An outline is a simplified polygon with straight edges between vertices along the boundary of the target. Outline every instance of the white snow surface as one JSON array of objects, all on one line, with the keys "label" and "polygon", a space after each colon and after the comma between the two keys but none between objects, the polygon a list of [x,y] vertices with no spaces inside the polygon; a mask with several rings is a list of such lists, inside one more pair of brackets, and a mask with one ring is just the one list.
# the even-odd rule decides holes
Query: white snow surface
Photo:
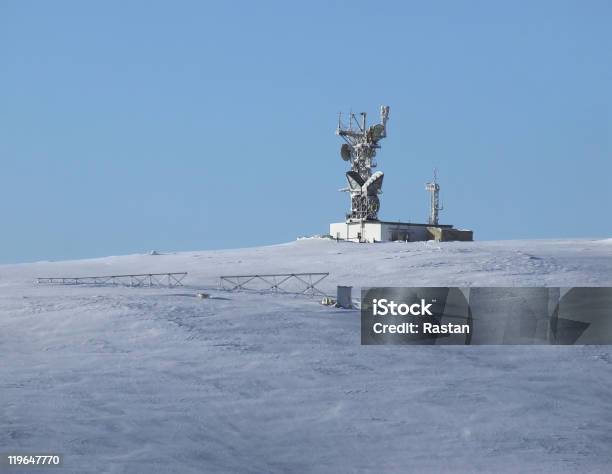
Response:
[{"label": "white snow surface", "polygon": [[[515,472],[527,473],[612,472],[612,348],[608,346],[530,346],[486,347],[464,346],[360,346],[360,313],[321,306],[320,299],[300,296],[218,291],[219,274],[331,272],[322,288],[333,295],[336,285],[365,286],[612,286],[612,240],[558,240],[457,243],[400,243],[368,244],[338,243],[324,239],[306,239],[284,245],[234,250],[131,255],[84,260],[0,266],[0,452],[59,452],[65,454],[64,467],[47,472],[180,473],[244,473]],[[36,285],[37,276],[84,276],[174,271],[189,271],[183,289]],[[212,294],[209,300],[194,297],[202,291]]]}]

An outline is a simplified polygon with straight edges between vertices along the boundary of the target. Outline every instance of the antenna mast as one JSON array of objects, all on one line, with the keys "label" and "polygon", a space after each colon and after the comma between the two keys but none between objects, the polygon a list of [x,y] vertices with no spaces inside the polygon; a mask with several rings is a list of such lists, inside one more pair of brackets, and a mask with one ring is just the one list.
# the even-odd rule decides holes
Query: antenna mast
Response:
[{"label": "antenna mast", "polygon": [[426,191],[430,192],[431,196],[430,201],[430,213],[428,221],[429,225],[438,225],[439,221],[439,211],[445,209],[440,205],[439,198],[440,186],[437,181],[437,170],[438,169],[434,168],[434,177],[433,182],[427,183],[425,187]]}]

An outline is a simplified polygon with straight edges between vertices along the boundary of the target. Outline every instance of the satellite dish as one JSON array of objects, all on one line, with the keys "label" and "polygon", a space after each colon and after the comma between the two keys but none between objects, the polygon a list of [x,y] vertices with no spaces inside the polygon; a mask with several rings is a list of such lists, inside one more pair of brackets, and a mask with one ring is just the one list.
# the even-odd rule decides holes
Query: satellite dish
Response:
[{"label": "satellite dish", "polygon": [[348,171],[346,174],[349,185],[350,190],[353,191],[358,191],[364,185],[364,181],[362,177],[357,172],[353,171]]},{"label": "satellite dish", "polygon": [[385,127],[381,124],[378,124],[371,126],[369,130],[372,138],[375,142],[381,139],[385,136]]},{"label": "satellite dish", "polygon": [[376,195],[381,191],[384,174],[382,172],[378,171],[371,176],[362,186],[362,192],[370,196]]},{"label": "satellite dish", "polygon": [[341,156],[344,161],[349,161],[351,156],[351,148],[348,144],[344,143],[346,144],[342,144],[340,152]]}]

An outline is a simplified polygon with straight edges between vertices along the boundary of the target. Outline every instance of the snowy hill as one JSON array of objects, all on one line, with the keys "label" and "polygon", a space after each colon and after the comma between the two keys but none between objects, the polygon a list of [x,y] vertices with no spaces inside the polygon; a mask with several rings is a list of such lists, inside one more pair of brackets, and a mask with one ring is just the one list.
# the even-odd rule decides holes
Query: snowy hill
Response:
[{"label": "snowy hill", "polygon": [[[317,298],[217,291],[219,274],[307,272],[331,272],[322,287],[332,294],[337,284],[354,286],[399,285],[562,286],[612,286],[612,240],[577,240],[452,243],[393,243],[365,245],[308,239],[282,245],[234,250],[133,255],[85,260],[0,266],[0,346],[3,362],[0,366],[0,446],[6,451],[65,453],[64,472],[476,472],[609,472],[612,464],[612,347],[360,347],[358,312],[322,307]],[[80,276],[173,271],[189,271],[184,288],[67,287],[35,285],[37,276]],[[203,301],[193,296],[203,289],[214,297]]]}]

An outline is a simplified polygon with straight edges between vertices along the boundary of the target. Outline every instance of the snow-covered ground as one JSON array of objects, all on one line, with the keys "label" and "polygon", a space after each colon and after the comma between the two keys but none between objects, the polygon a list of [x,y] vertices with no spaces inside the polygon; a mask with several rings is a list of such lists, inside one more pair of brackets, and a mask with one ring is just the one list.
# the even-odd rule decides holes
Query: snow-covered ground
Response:
[{"label": "snow-covered ground", "polygon": [[[313,239],[275,246],[247,249],[111,257],[87,260],[0,266],[0,452],[64,452],[64,469],[49,472],[119,472],[124,473],[275,472],[612,472],[612,346],[528,347],[360,346],[359,312],[323,307],[317,298],[217,291],[218,275],[240,273],[331,272],[322,289],[333,293],[335,285],[368,286],[480,285],[485,286],[612,286],[612,240],[515,241],[462,243],[395,243],[364,245]],[[36,285],[37,276],[79,276],[172,271],[189,271],[185,288],[66,287]],[[196,299],[197,291],[211,292],[212,299]]]}]

